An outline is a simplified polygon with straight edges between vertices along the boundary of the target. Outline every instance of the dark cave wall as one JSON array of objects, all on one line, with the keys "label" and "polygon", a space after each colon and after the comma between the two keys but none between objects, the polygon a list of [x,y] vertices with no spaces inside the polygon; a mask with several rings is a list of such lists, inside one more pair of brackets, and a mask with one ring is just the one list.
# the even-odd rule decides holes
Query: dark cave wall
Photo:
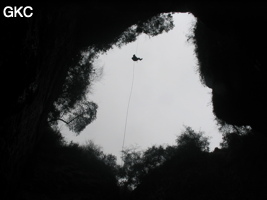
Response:
[{"label": "dark cave wall", "polygon": [[210,15],[205,15],[203,11],[194,15],[199,16],[195,34],[196,51],[199,62],[200,74],[205,84],[212,89],[212,98],[214,114],[220,119],[225,121],[230,124],[237,125],[249,125],[258,130],[263,131],[266,119],[265,114],[267,110],[265,93],[267,89],[266,72],[265,48],[267,43],[266,34],[266,29],[263,25],[267,23],[267,19],[261,11],[266,8],[266,4],[262,4],[260,9],[258,4],[255,6],[246,4],[236,8],[232,7],[229,9],[217,8],[218,12]]}]

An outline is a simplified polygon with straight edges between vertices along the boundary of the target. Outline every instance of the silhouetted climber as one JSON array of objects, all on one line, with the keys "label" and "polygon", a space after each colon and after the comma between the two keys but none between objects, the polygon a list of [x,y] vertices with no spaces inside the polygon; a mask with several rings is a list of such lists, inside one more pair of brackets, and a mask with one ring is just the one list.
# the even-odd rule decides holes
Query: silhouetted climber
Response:
[{"label": "silhouetted climber", "polygon": [[132,58],[133,62],[134,61],[142,60],[142,58],[139,58],[135,56],[135,53]]}]

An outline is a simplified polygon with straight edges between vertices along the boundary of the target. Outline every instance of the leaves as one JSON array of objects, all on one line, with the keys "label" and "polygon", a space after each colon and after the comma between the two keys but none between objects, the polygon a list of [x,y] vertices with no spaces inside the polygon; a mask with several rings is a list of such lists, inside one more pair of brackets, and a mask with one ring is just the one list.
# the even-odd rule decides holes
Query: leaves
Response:
[{"label": "leaves", "polygon": [[204,137],[202,132],[197,133],[190,127],[186,127],[186,128],[185,132],[180,135],[177,139],[176,141],[179,148],[182,149],[188,149],[192,150],[195,149],[201,151],[208,152],[209,150],[209,142],[207,137]]},{"label": "leaves", "polygon": [[172,15],[169,13],[161,13],[144,22],[140,22],[130,27],[122,34],[117,38],[117,43],[116,41],[115,45],[120,47],[128,43],[135,41],[138,36],[143,33],[153,37],[154,36],[161,34],[165,31],[166,32],[170,31],[174,26]]},{"label": "leaves", "polygon": [[89,124],[94,120],[96,119],[97,109],[98,106],[93,102],[85,101],[81,101],[83,102],[79,102],[75,109],[68,115],[67,125],[69,128],[71,130],[78,134]]},{"label": "leaves", "polygon": [[151,36],[155,36],[160,34],[164,31],[167,32],[171,30],[174,26],[173,19],[171,14],[163,13],[159,15],[153,17],[148,21],[139,25],[137,28],[137,32],[142,32],[146,34]]},{"label": "leaves", "polygon": [[178,145],[172,146],[153,146],[149,148],[144,151],[138,150],[135,148],[130,149],[130,148],[123,151],[122,159],[124,163],[122,167],[121,165],[119,176],[119,180],[121,187],[127,188],[130,190],[134,189],[144,181],[148,179],[153,178],[153,174],[162,170],[167,170],[163,167],[169,166],[172,162],[171,166],[176,166],[178,162],[180,167],[187,164],[189,166],[192,161],[198,160],[202,152],[209,152],[209,145],[208,138],[204,137],[204,133],[200,132],[198,133],[194,131],[191,127],[185,127],[185,131],[184,131],[178,136],[176,141]]}]

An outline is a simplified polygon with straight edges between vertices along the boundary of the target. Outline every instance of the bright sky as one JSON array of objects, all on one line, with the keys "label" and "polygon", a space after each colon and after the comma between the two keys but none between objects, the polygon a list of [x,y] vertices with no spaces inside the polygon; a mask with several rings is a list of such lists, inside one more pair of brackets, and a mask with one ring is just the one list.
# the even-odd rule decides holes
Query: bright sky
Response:
[{"label": "bright sky", "polygon": [[[115,48],[100,56],[94,63],[95,67],[103,67],[103,77],[92,86],[92,92],[88,94],[88,98],[98,104],[97,119],[92,123],[78,136],[64,129],[63,134],[67,141],[77,142],[80,144],[84,144],[89,140],[102,147],[104,152],[116,155],[118,160],[120,160],[126,119],[127,108],[131,87],[134,66],[134,81],[131,99],[129,108],[125,142],[125,147],[130,147],[137,146],[144,150],[153,145],[167,144],[171,145],[175,144],[175,140],[180,133],[184,130],[184,125],[190,126],[196,131],[204,131],[206,136],[210,137],[210,149],[213,150],[221,141],[221,135],[217,129],[212,111],[211,96],[211,90],[200,83],[199,75],[197,73],[197,63],[194,53],[194,46],[186,41],[187,37],[195,19],[191,14],[174,14],[175,28],[167,33],[151,38],[145,35],[141,35],[136,42],[127,45],[120,48]],[[133,53],[144,59],[135,63],[131,59]]]}]

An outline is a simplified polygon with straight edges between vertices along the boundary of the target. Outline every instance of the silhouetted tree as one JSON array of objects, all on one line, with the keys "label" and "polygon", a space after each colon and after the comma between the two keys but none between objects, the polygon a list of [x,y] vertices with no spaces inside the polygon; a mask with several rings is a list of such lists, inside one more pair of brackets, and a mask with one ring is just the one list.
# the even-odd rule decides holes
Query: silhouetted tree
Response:
[{"label": "silhouetted tree", "polygon": [[168,146],[164,148],[163,146],[156,146],[154,145],[143,152],[142,160],[143,160],[144,169],[145,173],[143,176],[147,174],[152,170],[161,165],[167,160],[171,158],[175,153],[175,147],[173,146]]},{"label": "silhouetted tree", "polygon": [[[197,133],[190,127],[185,127],[185,131],[177,137],[177,146],[153,146],[144,151],[138,151],[135,149],[128,149],[123,152],[123,156],[122,158],[124,162],[123,166],[120,169],[119,179],[121,184],[121,187],[125,187],[131,190],[138,188],[140,184],[146,183],[156,179],[162,176],[166,173],[172,173],[177,174],[174,171],[178,170],[179,168],[183,169],[187,166],[190,170],[193,163],[197,163],[201,162],[205,153],[208,153],[209,145],[208,138],[204,136],[202,132]],[[171,177],[171,174],[167,175]]]},{"label": "silhouetted tree", "polygon": [[75,143],[66,144],[63,139],[60,133],[47,126],[47,127],[44,131],[45,132],[44,137],[35,152],[31,156],[31,158],[24,171],[23,181],[23,185],[20,190],[20,197],[27,199],[51,199],[55,198],[60,199],[73,198],[108,199],[106,198],[114,199],[119,198],[119,189],[117,185],[116,174],[116,157],[112,155],[107,155],[103,153],[100,146],[96,145],[92,141],[88,141],[85,145],[81,146]]},{"label": "silhouetted tree", "polygon": [[116,40],[117,40],[115,44],[120,47],[128,43],[135,41],[139,35],[143,33],[149,36],[155,36],[161,34],[161,33],[170,31],[174,26],[172,15],[173,14],[167,13],[161,13],[155,16],[154,16],[148,20],[144,21],[140,21],[136,24],[130,27],[119,36]]},{"label": "silhouetted tree", "polygon": [[195,149],[204,152],[208,152],[209,150],[209,142],[207,137],[203,136],[204,133],[202,132],[196,132],[190,127],[185,127],[185,130],[181,135],[180,134],[176,140],[178,149],[185,149],[190,151]]},{"label": "silhouetted tree", "polygon": [[143,171],[142,158],[142,151],[137,151],[136,148],[131,148],[133,149],[128,148],[130,149],[124,149],[122,152],[122,156],[123,164],[120,169],[119,174],[119,182],[121,186],[121,187],[126,188],[129,190],[133,190],[139,182],[139,176],[141,172],[142,169]]},{"label": "silhouetted tree", "polygon": [[141,180],[134,191],[131,194],[132,199],[136,199],[140,200],[144,199],[149,200],[160,199],[175,199],[179,196],[179,199],[201,199],[210,200],[217,199],[221,200],[230,199],[262,199],[266,198],[265,187],[267,185],[265,181],[267,176],[265,172],[266,166],[265,158],[267,154],[266,142],[267,138],[264,134],[259,134],[250,129],[228,129],[233,132],[224,133],[222,149],[217,148],[212,152],[208,152],[208,138],[203,136],[202,132],[197,133],[188,126],[186,129],[177,139],[177,145],[170,159],[168,159],[159,166],[153,169],[145,176]]},{"label": "silhouetted tree", "polygon": [[62,118],[52,119],[51,118],[50,122],[54,122],[57,120],[63,121],[71,131],[73,131],[78,134],[89,124],[94,120],[96,119],[97,109],[98,106],[95,103],[87,101],[81,101],[83,102],[78,102],[74,109],[68,113],[68,116],[66,120],[63,119],[64,115]]},{"label": "silhouetted tree", "polygon": [[[182,199],[186,198],[191,199],[195,198],[194,194],[204,188],[205,184],[201,183],[204,179],[209,177],[204,177],[205,166],[208,161],[209,147],[208,138],[204,136],[204,132],[196,132],[190,127],[185,127],[185,130],[176,138],[177,146],[169,146],[165,148],[160,147],[158,148],[153,147],[148,149],[144,154],[143,161],[150,161],[143,165],[150,169],[148,173],[139,180],[141,180],[132,194],[133,199],[155,199],[159,198],[164,199],[174,199],[178,196]],[[194,192],[190,193],[192,189]]]},{"label": "silhouetted tree", "polygon": [[127,149],[123,151],[123,154],[122,159],[124,163],[123,164],[120,168],[119,171],[120,172],[118,177],[121,187],[130,191],[137,187],[142,181],[146,175],[147,176],[152,171],[160,166],[167,160],[171,158],[175,153],[175,147],[171,146],[164,147],[160,145],[161,146],[153,146],[144,151],[139,150],[139,151],[135,148],[131,149]]},{"label": "silhouetted tree", "polygon": [[118,167],[119,167],[116,162],[117,160],[116,156],[115,156],[111,154],[106,154],[102,151],[102,147],[99,146],[94,143],[90,140],[91,141],[86,142],[86,144],[79,147],[82,149],[87,153],[85,154],[91,154],[97,157],[98,159],[99,160],[109,167],[114,174],[114,178],[117,175],[118,171]]}]

